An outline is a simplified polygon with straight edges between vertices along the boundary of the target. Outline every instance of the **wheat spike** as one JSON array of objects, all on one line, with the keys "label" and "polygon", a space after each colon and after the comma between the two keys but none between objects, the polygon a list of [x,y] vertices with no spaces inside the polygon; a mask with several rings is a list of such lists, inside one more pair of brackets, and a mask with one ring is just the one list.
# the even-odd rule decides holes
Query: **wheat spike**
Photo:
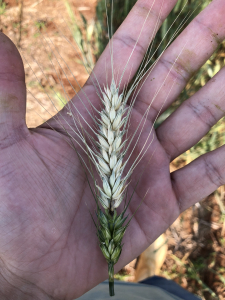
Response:
[{"label": "wheat spike", "polygon": [[122,178],[123,168],[123,159],[124,155],[123,146],[123,138],[126,132],[123,128],[123,126],[127,118],[126,114],[126,96],[122,93],[120,94],[113,77],[110,87],[106,87],[102,95],[102,100],[104,108],[100,113],[100,119],[96,120],[96,124],[98,124],[100,129],[97,134],[99,150],[96,154],[97,160],[95,159],[96,167],[102,180],[102,188],[96,184],[96,186],[99,191],[98,199],[105,211],[105,213],[98,207],[97,215],[99,222],[98,234],[101,250],[108,263],[109,269],[109,281],[110,295],[114,296],[114,265],[119,259],[122,249],[121,242],[127,226],[122,227],[123,223],[125,222],[124,213],[118,216],[116,210],[123,200],[126,186],[125,185],[128,178],[126,176],[126,180]]}]

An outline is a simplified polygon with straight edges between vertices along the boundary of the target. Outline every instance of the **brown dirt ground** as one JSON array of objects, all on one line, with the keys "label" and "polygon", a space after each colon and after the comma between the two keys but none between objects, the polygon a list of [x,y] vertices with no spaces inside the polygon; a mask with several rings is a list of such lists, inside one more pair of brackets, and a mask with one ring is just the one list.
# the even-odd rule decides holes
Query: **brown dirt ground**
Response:
[{"label": "brown dirt ground", "polygon": [[[37,1],[29,0],[24,0],[23,5],[17,4],[18,0],[10,0],[6,2],[7,4],[7,13],[1,17],[1,30],[10,37],[17,46],[23,59],[26,73],[26,80],[28,92],[27,97],[27,123],[28,127],[34,127],[42,123],[56,113],[56,108],[60,110],[61,104],[55,93],[60,94],[65,98],[64,91],[60,83],[61,79],[70,99],[79,89],[78,85],[82,86],[88,78],[87,73],[83,67],[78,61],[78,56],[74,49],[75,45],[69,45],[74,42],[68,25],[68,15],[63,1],[53,0],[41,0]],[[88,20],[94,18],[95,6],[95,0],[77,0],[72,3],[77,16],[81,11]],[[69,71],[66,65],[74,72]],[[45,28],[39,28],[43,24]],[[77,83],[74,78],[77,78]],[[67,43],[66,37],[69,41]],[[45,94],[48,93],[49,97]]]},{"label": "brown dirt ground", "polygon": [[[27,104],[27,121],[28,127],[35,127],[56,113],[55,105],[59,110],[61,105],[54,93],[63,95],[64,92],[60,84],[61,79],[70,97],[75,93],[72,86],[79,91],[78,84],[83,85],[87,79],[87,74],[82,65],[77,62],[78,57],[71,45],[64,40],[64,35],[73,43],[70,31],[64,20],[69,20],[63,0],[24,0],[22,6],[20,0],[7,0],[7,11],[0,19],[0,25],[1,31],[8,35],[18,47],[23,58],[26,72],[26,80],[28,89]],[[166,260],[162,268],[161,275],[174,280],[190,291],[199,295],[203,299],[225,299],[225,213],[224,186],[202,202],[192,207],[183,213],[166,232],[168,240],[168,252]],[[89,21],[95,17],[95,8],[96,0],[73,0],[73,7],[76,14],[81,11]],[[132,281],[135,270],[135,260],[118,273],[123,279]],[[181,167],[185,162],[178,159],[171,166],[171,170]],[[40,22],[45,25],[43,29],[38,30]],[[46,91],[52,97],[53,105],[48,97]],[[67,69],[66,64],[72,70],[73,74]],[[71,81],[70,85],[66,77]],[[75,82],[74,76],[79,82]],[[41,81],[41,87],[37,82]]]}]

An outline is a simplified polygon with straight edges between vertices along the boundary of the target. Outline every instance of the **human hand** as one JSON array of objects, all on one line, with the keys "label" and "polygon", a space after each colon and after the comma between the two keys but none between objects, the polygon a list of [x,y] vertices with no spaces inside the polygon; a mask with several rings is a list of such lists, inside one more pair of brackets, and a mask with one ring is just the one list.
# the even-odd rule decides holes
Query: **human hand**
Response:
[{"label": "human hand", "polygon": [[[74,125],[66,107],[58,116],[58,119],[52,119],[47,123],[35,129],[28,130],[25,123],[26,95],[23,66],[19,55],[13,44],[4,35],[0,33],[0,111],[1,117],[0,140],[0,155],[1,215],[0,223],[1,287],[1,299],[72,299],[78,297],[97,284],[107,278],[107,265],[99,247],[94,225],[88,210],[94,211],[95,203],[84,172],[76,153],[69,144],[70,140],[60,125],[63,124],[71,135],[77,139],[76,135],[71,129]],[[223,80],[225,73],[223,68],[205,87],[184,103],[156,130],[152,143],[134,172],[128,191],[129,196],[136,189],[128,211],[131,217],[141,201],[145,197],[144,201],[132,221],[125,235],[122,255],[116,266],[117,270],[137,256],[155,240],[178,216],[182,211],[208,195],[225,182],[224,177],[224,164],[225,160],[223,147],[201,157],[189,165],[171,174],[169,170],[169,162],[194,145],[222,116],[225,109]],[[138,144],[131,158],[131,163],[142,149],[157,114],[163,105],[162,112],[177,98],[190,77],[211,55],[225,35],[224,15],[225,5],[222,0],[214,0],[210,6],[191,23],[188,27],[165,52],[140,91],[133,109],[129,136],[133,133],[152,100],[154,99]],[[132,51],[152,2],[139,1],[114,37],[114,70],[120,75]],[[123,77],[122,84],[126,83],[135,73],[147,48],[162,2],[158,0],[153,6],[154,12],[149,17]],[[95,75],[88,81],[83,89],[94,106],[100,108],[100,101],[93,86],[96,76],[102,87],[106,82],[105,62],[110,61],[110,52],[108,47],[101,57],[94,70]],[[79,96],[89,109],[90,106],[82,90],[72,101],[91,127],[93,122],[80,100]],[[177,1],[173,0],[164,4],[162,14],[163,20]],[[154,100],[155,94],[168,74],[167,80]],[[143,175],[137,187],[135,185],[143,169]],[[88,160],[77,145],[78,152],[82,154],[87,164]],[[89,129],[86,123],[80,119],[84,128]]]}]

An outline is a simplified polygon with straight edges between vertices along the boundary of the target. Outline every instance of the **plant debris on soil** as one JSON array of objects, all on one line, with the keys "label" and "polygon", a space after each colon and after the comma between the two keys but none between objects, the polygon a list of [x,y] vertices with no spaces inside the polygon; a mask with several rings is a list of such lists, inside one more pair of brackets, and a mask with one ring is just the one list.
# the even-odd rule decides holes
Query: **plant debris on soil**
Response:
[{"label": "plant debris on soil", "polygon": [[[65,93],[71,98],[84,84],[88,77],[87,73],[79,60],[79,55],[74,49],[74,41],[67,22],[68,16],[63,0],[41,0],[37,1],[31,0],[7,0],[5,12],[0,17],[0,30],[12,39],[17,46],[24,61],[28,93],[27,98],[27,127],[36,127],[54,115],[64,105],[58,100],[66,98]],[[173,280],[189,291],[198,295],[203,299],[225,299],[225,199],[224,186],[213,194],[182,213],[166,232],[168,240],[168,250],[167,257],[163,265],[160,275]],[[71,2],[75,13],[79,17],[81,10],[89,22],[95,18],[95,10],[96,0],[77,0]],[[117,273],[116,278],[130,281],[134,281],[135,260]],[[185,165],[187,161],[178,158],[171,166],[172,171]],[[61,87],[63,82],[65,90]]]}]

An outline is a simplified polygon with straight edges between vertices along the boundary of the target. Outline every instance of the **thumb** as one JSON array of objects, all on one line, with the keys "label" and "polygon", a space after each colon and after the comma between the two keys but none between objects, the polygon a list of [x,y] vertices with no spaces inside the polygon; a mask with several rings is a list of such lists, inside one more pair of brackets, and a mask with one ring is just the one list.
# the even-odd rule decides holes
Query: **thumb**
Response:
[{"label": "thumb", "polygon": [[25,135],[28,129],[27,129],[25,121],[26,103],[26,95],[25,76],[23,64],[21,57],[16,47],[10,39],[2,33],[0,33],[0,149],[3,146],[7,147],[9,145],[5,145],[6,141],[10,142],[10,144],[16,142],[18,136]]}]

